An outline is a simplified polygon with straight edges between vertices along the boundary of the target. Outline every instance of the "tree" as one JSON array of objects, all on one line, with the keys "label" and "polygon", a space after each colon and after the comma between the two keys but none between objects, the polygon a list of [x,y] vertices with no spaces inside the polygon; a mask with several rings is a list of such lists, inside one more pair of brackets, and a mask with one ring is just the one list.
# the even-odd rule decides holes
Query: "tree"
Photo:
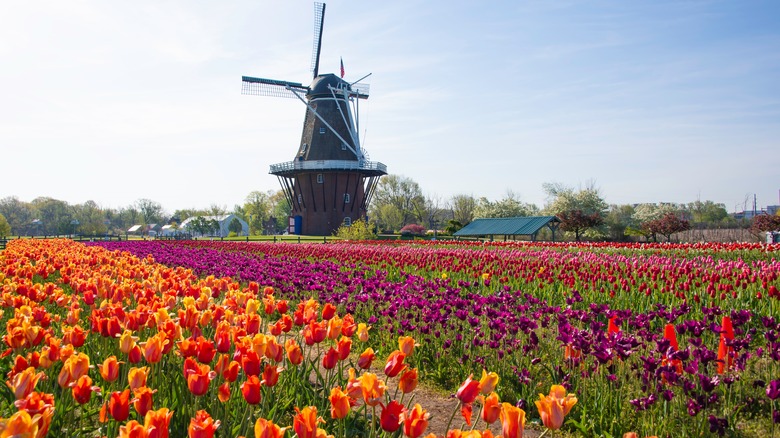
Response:
[{"label": "tree", "polygon": [[389,175],[382,178],[377,186],[376,191],[372,199],[370,210],[370,216],[375,218],[381,229],[386,230],[393,228],[382,222],[384,212],[385,217],[389,213],[384,206],[389,205],[396,209],[402,218],[401,225],[403,225],[417,221],[421,222],[426,219],[423,213],[425,210],[425,199],[419,186],[419,184],[410,178],[396,175]]},{"label": "tree", "polygon": [[231,221],[228,226],[228,230],[231,232],[237,234],[235,235],[240,235],[243,230],[243,226],[238,218],[234,217]]},{"label": "tree", "polygon": [[257,191],[252,191],[247,195],[243,207],[244,217],[247,221],[249,226],[250,235],[258,235],[263,234],[264,229],[264,225],[271,213],[271,206],[269,193]]},{"label": "tree", "polygon": [[206,219],[202,216],[196,216],[186,224],[186,228],[192,232],[196,233],[201,236],[206,234],[209,226]]},{"label": "tree", "polygon": [[557,216],[561,221],[560,229],[564,231],[573,232],[575,235],[575,240],[579,241],[582,234],[588,229],[597,227],[603,223],[603,219],[599,213],[594,213],[588,214],[580,210],[566,210],[557,214]]},{"label": "tree", "polygon": [[463,224],[456,220],[453,219],[448,221],[448,225],[445,227],[444,232],[449,235],[454,235],[454,233],[463,228]]},{"label": "tree", "polygon": [[160,223],[164,221],[165,213],[160,203],[144,198],[136,201],[135,205],[139,212],[143,220],[143,223],[147,225],[152,224]]},{"label": "tree", "polygon": [[10,225],[2,214],[0,214],[0,238],[3,238],[10,235],[11,233],[11,229]]},{"label": "tree", "polygon": [[224,205],[221,206],[217,204],[211,204],[208,210],[208,215],[213,216],[221,216],[226,215],[227,211],[227,207]]},{"label": "tree", "polygon": [[757,234],[766,232],[771,231],[776,231],[780,230],[780,216],[774,215],[761,214],[754,217],[751,224],[751,231]]},{"label": "tree", "polygon": [[71,210],[69,206],[66,202],[46,197],[40,197],[35,199],[31,202],[31,206],[37,219],[40,219],[43,225],[40,231],[45,235],[61,235],[68,234],[72,228],[70,223],[73,219]]},{"label": "tree", "polygon": [[84,203],[73,206],[74,214],[74,219],[78,220],[80,233],[86,235],[100,235],[108,233],[108,227],[105,221],[106,218],[104,210],[93,201],[89,200]]},{"label": "tree", "polygon": [[207,229],[213,237],[214,236],[220,233],[220,224],[216,219],[212,218],[207,220],[206,223]]},{"label": "tree", "polygon": [[473,211],[473,218],[494,218],[523,217],[537,215],[539,211],[536,205],[521,202],[515,193],[508,191],[504,198],[498,201],[493,202],[482,196],[476,203],[476,206]]},{"label": "tree", "polygon": [[691,215],[691,221],[694,223],[698,223],[715,224],[727,221],[729,216],[724,204],[717,204],[709,200],[703,202],[699,200],[687,204],[687,209]]},{"label": "tree", "polygon": [[453,220],[463,225],[466,225],[472,221],[474,217],[474,210],[476,209],[477,203],[476,199],[471,195],[458,194],[451,197],[450,205],[452,212]]},{"label": "tree", "polygon": [[266,232],[273,234],[286,231],[288,227],[288,220],[291,214],[291,206],[285,196],[284,191],[278,190],[274,192],[269,191],[270,216],[266,224]]},{"label": "tree", "polygon": [[354,221],[349,225],[343,224],[338,228],[334,234],[337,237],[347,240],[368,240],[375,239],[376,237],[375,227],[362,218]]},{"label": "tree", "polygon": [[0,202],[0,213],[5,217],[11,228],[12,234],[20,235],[27,233],[30,229],[30,225],[33,219],[33,211],[27,203],[21,201],[14,196],[1,199]]},{"label": "tree", "polygon": [[575,237],[578,241],[581,234],[602,224],[608,207],[594,182],[589,182],[585,188],[577,190],[558,183],[543,183],[543,188],[548,197],[548,204],[544,209],[550,214],[557,216],[562,221],[560,229],[576,233]]},{"label": "tree", "polygon": [[610,239],[614,241],[621,241],[626,239],[626,232],[631,228],[637,228],[637,227],[633,218],[634,208],[630,205],[611,205],[604,218],[604,225],[606,226]]},{"label": "tree", "polygon": [[690,222],[681,218],[676,214],[671,212],[666,214],[659,219],[653,220],[645,223],[641,226],[648,231],[652,235],[660,234],[666,237],[669,242],[671,239],[671,235],[680,232],[690,229]]}]

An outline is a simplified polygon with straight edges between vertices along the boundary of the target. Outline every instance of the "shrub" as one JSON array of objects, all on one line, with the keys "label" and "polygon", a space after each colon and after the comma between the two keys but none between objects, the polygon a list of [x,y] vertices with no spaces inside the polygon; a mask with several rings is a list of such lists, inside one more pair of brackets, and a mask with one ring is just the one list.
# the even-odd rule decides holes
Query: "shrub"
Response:
[{"label": "shrub", "polygon": [[363,219],[357,219],[359,220],[353,221],[351,225],[342,224],[336,231],[335,236],[347,240],[371,240],[377,237],[375,225],[370,223]]},{"label": "shrub", "polygon": [[420,225],[412,223],[407,225],[403,227],[400,231],[401,236],[423,236],[426,232],[426,228]]}]

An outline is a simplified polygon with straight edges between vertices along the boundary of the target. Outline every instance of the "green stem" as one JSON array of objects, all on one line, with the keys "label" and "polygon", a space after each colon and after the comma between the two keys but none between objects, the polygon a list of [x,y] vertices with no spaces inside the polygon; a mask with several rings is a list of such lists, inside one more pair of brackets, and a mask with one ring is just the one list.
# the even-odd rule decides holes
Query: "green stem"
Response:
[{"label": "green stem", "polygon": [[445,434],[450,430],[450,426],[456,414],[461,406],[461,402],[459,401],[448,422],[444,432],[445,432]]}]

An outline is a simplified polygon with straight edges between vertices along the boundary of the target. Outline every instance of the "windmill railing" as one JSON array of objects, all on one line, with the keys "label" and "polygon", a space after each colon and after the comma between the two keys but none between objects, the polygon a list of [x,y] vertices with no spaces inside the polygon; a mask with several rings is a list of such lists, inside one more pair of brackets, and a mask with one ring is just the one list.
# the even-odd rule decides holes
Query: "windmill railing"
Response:
[{"label": "windmill railing", "polygon": [[328,171],[353,170],[372,175],[382,175],[387,174],[387,168],[385,164],[378,162],[367,161],[339,160],[314,160],[310,161],[293,161],[271,165],[269,173],[284,176],[301,171]]}]

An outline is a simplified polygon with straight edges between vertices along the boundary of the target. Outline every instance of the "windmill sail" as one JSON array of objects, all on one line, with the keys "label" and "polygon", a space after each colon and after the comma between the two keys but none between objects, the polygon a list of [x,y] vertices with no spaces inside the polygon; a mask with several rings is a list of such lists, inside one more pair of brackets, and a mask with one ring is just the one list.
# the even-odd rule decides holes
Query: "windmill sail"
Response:
[{"label": "windmill sail", "polygon": [[321,45],[325,8],[325,4],[314,2],[314,9],[315,18],[314,25],[314,41],[312,57],[312,65],[311,69],[313,73],[313,78],[317,78],[319,71],[319,66]]},{"label": "windmill sail", "polygon": [[252,77],[246,76],[242,76],[242,94],[249,95],[281,97],[294,98],[298,97],[292,90],[298,91],[304,94],[308,91],[308,87],[301,84],[287,81]]}]

